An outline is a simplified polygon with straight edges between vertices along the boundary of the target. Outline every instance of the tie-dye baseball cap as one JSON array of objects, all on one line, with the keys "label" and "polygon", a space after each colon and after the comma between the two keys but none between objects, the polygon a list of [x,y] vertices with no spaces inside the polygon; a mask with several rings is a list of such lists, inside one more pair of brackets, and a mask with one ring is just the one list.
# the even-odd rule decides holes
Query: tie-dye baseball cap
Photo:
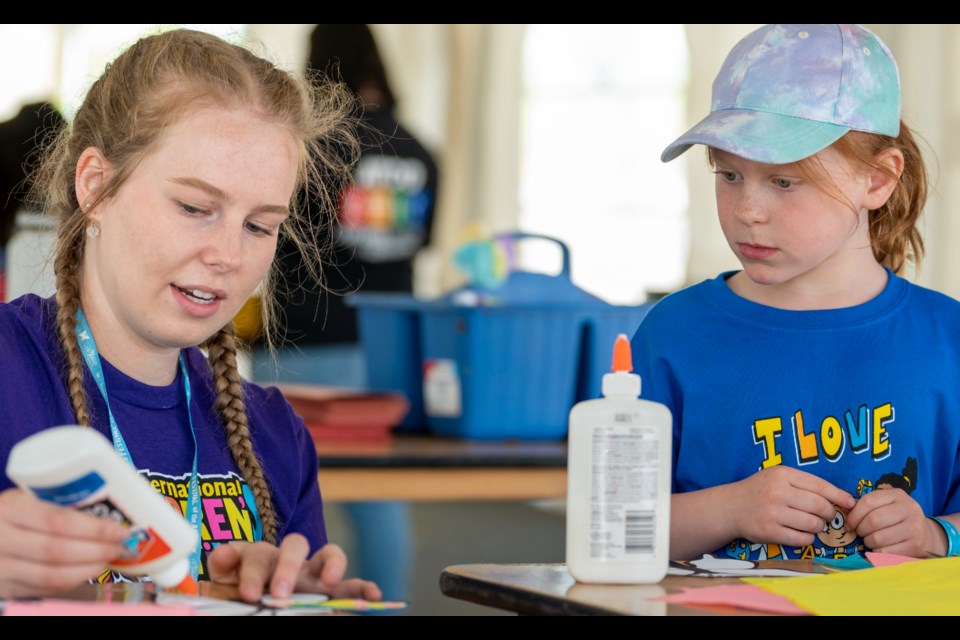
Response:
[{"label": "tie-dye baseball cap", "polygon": [[888,48],[876,35],[862,26],[846,24],[814,25],[765,25],[745,37],[730,52],[713,84],[711,113],[666,148],[660,157],[663,162],[673,160],[695,144],[707,145],[750,160],[774,164],[792,163],[813,155],[830,145],[852,129],[891,136],[898,136],[900,121],[900,86],[897,65]]}]

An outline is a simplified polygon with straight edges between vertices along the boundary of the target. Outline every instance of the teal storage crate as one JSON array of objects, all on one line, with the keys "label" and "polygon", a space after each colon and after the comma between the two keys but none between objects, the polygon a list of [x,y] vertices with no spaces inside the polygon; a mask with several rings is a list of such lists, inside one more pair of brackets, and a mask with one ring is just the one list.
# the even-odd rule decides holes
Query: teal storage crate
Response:
[{"label": "teal storage crate", "polygon": [[600,396],[602,376],[611,369],[613,343],[620,332],[631,337],[650,306],[614,306],[574,286],[569,277],[569,250],[561,241],[548,237],[517,233],[506,236],[515,239],[540,238],[556,242],[563,252],[563,266],[559,276],[515,271],[498,287],[467,286],[434,301],[423,301],[401,294],[354,294],[349,302],[358,308],[359,326],[371,388],[400,390],[410,399],[411,409],[400,430],[428,429],[437,435],[482,440],[553,440],[566,438],[568,411],[577,401]]}]

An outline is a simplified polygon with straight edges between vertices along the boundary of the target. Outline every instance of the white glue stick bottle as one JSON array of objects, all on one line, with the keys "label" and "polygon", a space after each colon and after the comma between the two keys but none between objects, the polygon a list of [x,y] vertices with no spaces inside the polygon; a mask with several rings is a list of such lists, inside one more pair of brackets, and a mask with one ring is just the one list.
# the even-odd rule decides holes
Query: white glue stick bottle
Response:
[{"label": "white glue stick bottle", "polygon": [[127,552],[109,563],[111,568],[128,575],[149,575],[160,587],[177,589],[185,593],[197,594],[197,583],[190,574],[189,558],[199,542],[199,535],[180,513],[159,494],[114,449],[110,442],[94,429],[77,426],[60,426],[41,431],[17,443],[11,450],[6,469],[7,475],[20,487],[47,501],[76,508],[129,525],[133,533],[126,543]]},{"label": "white glue stick bottle", "polygon": [[648,584],[661,581],[668,570],[671,475],[672,416],[666,405],[640,399],[641,378],[633,373],[629,339],[621,333],[615,342],[612,372],[603,375],[602,398],[579,402],[570,411],[568,442],[568,484],[566,524],[566,562],[569,573],[579,582]]}]

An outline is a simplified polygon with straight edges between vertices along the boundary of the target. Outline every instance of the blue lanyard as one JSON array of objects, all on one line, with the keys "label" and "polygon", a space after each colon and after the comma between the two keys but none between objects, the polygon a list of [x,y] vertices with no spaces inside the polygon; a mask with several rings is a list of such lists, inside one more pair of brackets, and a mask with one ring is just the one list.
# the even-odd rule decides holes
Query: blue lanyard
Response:
[{"label": "blue lanyard", "polygon": [[[97,348],[82,308],[78,308],[76,315],[76,323],[75,331],[81,352],[106,404],[111,432],[115,449],[128,463],[136,469],[110,407],[102,366]],[[190,571],[194,579],[198,579],[200,563],[200,530],[201,522],[198,475],[197,444],[191,409],[191,385],[182,352],[179,357],[179,363],[184,381],[188,418],[194,445],[193,467],[189,484],[189,495],[186,509],[189,523],[197,533],[198,543],[190,558]]]}]

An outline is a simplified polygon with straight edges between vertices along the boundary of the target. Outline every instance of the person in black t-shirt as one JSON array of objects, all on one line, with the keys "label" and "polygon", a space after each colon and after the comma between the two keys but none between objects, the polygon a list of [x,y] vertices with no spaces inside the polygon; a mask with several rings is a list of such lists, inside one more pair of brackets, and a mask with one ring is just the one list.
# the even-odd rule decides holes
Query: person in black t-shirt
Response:
[{"label": "person in black t-shirt", "polygon": [[[359,96],[362,106],[360,131],[362,150],[353,175],[354,181],[343,193],[339,218],[331,230],[332,251],[325,274],[326,290],[300,288],[299,265],[294,251],[285,265],[290,290],[282,300],[290,344],[302,347],[317,345],[358,345],[356,310],[345,302],[352,292],[413,292],[413,261],[416,254],[430,242],[438,184],[438,166],[424,146],[398,122],[394,114],[396,103],[373,37],[367,25],[317,25],[312,34],[309,69],[343,81]],[[334,377],[327,380],[323,373],[318,373],[327,383],[363,387],[362,381]]]}]

